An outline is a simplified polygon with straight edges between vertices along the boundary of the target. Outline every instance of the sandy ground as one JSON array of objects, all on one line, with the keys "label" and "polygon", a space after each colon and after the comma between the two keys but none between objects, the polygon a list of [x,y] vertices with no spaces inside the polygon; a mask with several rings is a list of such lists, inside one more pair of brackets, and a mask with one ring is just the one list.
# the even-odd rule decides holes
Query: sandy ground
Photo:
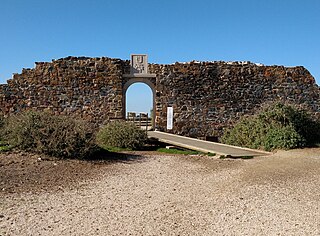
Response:
[{"label": "sandy ground", "polygon": [[15,154],[0,155],[0,235],[209,235],[320,235],[320,149],[307,149],[303,150],[283,151],[267,157],[260,157],[248,160],[220,159],[207,157],[187,156],[152,155],[137,153],[107,162],[103,161],[87,162],[71,160],[67,161],[60,161],[53,159],[44,159],[38,160],[38,156]]}]

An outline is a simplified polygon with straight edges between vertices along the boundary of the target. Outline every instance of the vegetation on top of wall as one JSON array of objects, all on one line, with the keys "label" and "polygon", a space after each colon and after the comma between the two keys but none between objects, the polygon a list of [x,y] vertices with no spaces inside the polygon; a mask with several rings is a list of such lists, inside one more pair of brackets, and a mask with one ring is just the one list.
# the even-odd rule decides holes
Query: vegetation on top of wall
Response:
[{"label": "vegetation on top of wall", "polygon": [[17,149],[36,153],[65,158],[83,158],[89,155],[94,151],[96,146],[94,142],[95,139],[92,127],[84,121],[76,120],[70,117],[53,115],[45,112],[37,112],[29,111],[14,115],[9,117],[4,124],[2,132],[2,138],[4,142]]},{"label": "vegetation on top of wall", "polygon": [[226,130],[220,141],[224,143],[252,148],[258,148],[268,150],[268,151],[276,149],[289,149],[314,145],[320,142],[320,120],[315,120],[305,111],[297,108],[292,105],[289,105],[281,103],[276,103],[263,109],[259,114],[249,117],[244,118],[231,129]]},{"label": "vegetation on top of wall", "polygon": [[124,148],[134,149],[138,149],[142,147],[146,144],[147,140],[147,136],[146,132],[136,127],[136,125],[132,123],[123,121],[113,121],[115,122],[110,122],[101,128],[97,134],[97,143],[101,146],[105,148],[111,147]]}]

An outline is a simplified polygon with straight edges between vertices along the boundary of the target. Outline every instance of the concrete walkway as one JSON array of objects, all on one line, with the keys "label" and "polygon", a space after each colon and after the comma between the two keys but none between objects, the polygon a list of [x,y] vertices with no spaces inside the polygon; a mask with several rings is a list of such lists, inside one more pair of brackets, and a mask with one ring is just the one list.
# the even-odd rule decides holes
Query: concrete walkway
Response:
[{"label": "concrete walkway", "polygon": [[162,142],[189,149],[209,153],[215,153],[219,155],[230,155],[235,157],[248,156],[261,156],[270,155],[271,153],[263,151],[246,148],[223,144],[212,142],[181,136],[162,132],[156,131],[149,131],[148,134],[149,137],[155,138]]}]

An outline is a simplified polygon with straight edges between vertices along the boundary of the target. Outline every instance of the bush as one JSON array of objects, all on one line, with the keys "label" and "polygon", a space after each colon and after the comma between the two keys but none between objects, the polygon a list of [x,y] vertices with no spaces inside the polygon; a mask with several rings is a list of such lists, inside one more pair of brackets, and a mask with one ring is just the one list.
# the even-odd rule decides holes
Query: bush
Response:
[{"label": "bush", "polygon": [[129,122],[119,121],[113,121],[115,122],[110,122],[104,126],[100,129],[97,135],[97,140],[98,144],[104,147],[116,147],[121,148],[138,149],[145,145],[147,140],[147,136],[146,132],[138,128],[137,128],[135,124]]},{"label": "bush", "polygon": [[304,146],[305,144],[305,139],[296,131],[292,125],[287,125],[289,126],[271,126],[266,134],[264,142],[264,147],[266,150],[281,149],[290,149]]},{"label": "bush", "polygon": [[18,149],[27,151],[59,157],[70,158],[83,158],[88,155],[90,155],[95,148],[93,130],[87,123],[73,119],[69,117],[52,115],[45,112],[26,112],[13,116],[9,117],[4,126],[4,138],[8,144]]},{"label": "bush", "polygon": [[282,126],[292,126],[295,131],[300,135],[303,140],[304,144],[301,146],[308,145],[312,145],[320,140],[320,121],[312,119],[312,117],[305,111],[297,108],[291,105],[286,105],[282,103],[277,103],[265,108],[259,115],[259,119],[266,123],[274,122]]},{"label": "bush", "polygon": [[5,120],[4,116],[0,114],[0,129],[2,129],[4,125]]},{"label": "bush", "polygon": [[227,130],[220,140],[225,143],[253,148],[261,148],[266,150],[281,149],[288,149],[313,145],[320,141],[320,122],[313,120],[309,114],[292,106],[280,103],[276,103],[262,110],[258,115],[244,118],[231,129]]},{"label": "bush", "polygon": [[5,120],[5,119],[0,113],[0,142],[2,139],[4,126]]}]

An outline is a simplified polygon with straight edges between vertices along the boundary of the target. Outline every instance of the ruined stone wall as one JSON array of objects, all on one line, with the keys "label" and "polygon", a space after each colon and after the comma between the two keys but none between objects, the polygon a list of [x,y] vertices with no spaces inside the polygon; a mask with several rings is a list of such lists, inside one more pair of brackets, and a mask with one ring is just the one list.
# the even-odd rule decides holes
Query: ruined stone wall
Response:
[{"label": "ruined stone wall", "polygon": [[220,62],[191,62],[189,63],[176,63],[172,65],[151,65],[150,72],[158,74],[157,83],[157,123],[159,128],[165,130],[166,124],[166,108],[162,104],[173,107],[174,113],[174,133],[195,137],[220,136],[224,127],[231,125],[241,117],[246,114],[252,114],[264,104],[280,100],[300,105],[302,107],[320,115],[320,90],[311,74],[303,67],[286,68],[282,66],[267,66],[259,65],[247,62],[236,62],[232,63]]},{"label": "ruined stone wall", "polygon": [[[155,85],[155,102],[156,128],[166,132],[166,114],[168,106],[172,106],[174,111],[174,129],[169,132],[195,137],[220,136],[223,128],[231,125],[245,114],[252,114],[264,104],[279,100],[295,103],[311,111],[316,115],[320,116],[320,91],[314,79],[306,69],[302,67],[287,68],[282,66],[266,66],[245,62],[228,63],[224,62],[192,62],[188,63],[177,63],[169,65],[149,64],[149,73],[156,74],[156,78],[150,78],[150,82]],[[79,116],[99,124],[107,119],[124,118],[124,93],[123,89],[124,85],[130,78],[123,76],[130,73],[130,62],[117,59],[103,58],[70,57],[49,62],[36,63],[35,69],[24,69],[21,74],[15,74],[7,85],[0,85],[0,108],[2,113],[9,114],[29,109],[40,110],[48,110],[56,114]]]},{"label": "ruined stone wall", "polygon": [[1,93],[0,90],[0,107],[3,113],[7,114],[29,109],[38,110],[48,110],[56,114],[71,115],[80,116],[97,122],[101,122],[110,117],[116,117],[121,118],[122,101],[122,85],[121,81],[122,75],[122,61],[117,59],[103,58],[85,58],[69,57],[51,62],[42,62],[36,63],[35,69],[23,69],[22,74],[15,74],[12,80],[8,80],[8,85],[4,85]]}]

